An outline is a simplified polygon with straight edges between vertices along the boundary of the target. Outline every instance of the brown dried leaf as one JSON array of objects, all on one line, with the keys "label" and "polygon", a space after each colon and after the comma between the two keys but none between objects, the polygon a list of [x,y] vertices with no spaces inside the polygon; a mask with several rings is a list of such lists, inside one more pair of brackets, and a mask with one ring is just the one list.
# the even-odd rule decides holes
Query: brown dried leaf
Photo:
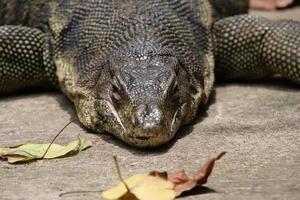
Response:
[{"label": "brown dried leaf", "polygon": [[163,172],[151,171],[149,174],[149,176],[159,177],[160,178],[167,181],[168,179],[168,173],[167,172]]},{"label": "brown dried leaf", "polygon": [[174,184],[174,190],[176,194],[177,197],[181,195],[182,193],[190,190],[197,186],[200,186],[206,183],[208,178],[210,175],[213,169],[216,160],[219,160],[224,154],[225,156],[225,152],[221,152],[208,160],[195,174],[193,178],[194,179],[189,178],[186,174],[184,170],[180,170],[170,174],[169,173],[168,180]]},{"label": "brown dried leaf", "polygon": [[168,180],[174,184],[174,191],[176,192],[176,196],[180,196],[183,192],[188,191],[192,189],[196,186],[196,182],[188,177],[185,172],[184,170],[179,170],[169,175]]},{"label": "brown dried leaf", "polygon": [[226,152],[222,152],[215,155],[215,156],[211,158],[198,170],[194,176],[194,179],[199,186],[204,184],[207,183],[207,180],[211,173],[214,167],[215,161],[219,160],[222,157],[226,154]]}]

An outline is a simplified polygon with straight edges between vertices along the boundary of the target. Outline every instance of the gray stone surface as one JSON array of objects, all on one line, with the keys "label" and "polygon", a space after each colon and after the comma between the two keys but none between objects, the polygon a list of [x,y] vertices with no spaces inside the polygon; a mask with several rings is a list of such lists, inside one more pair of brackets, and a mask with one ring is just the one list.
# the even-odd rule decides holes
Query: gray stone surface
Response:
[{"label": "gray stone surface", "polygon": [[[227,155],[217,163],[215,170],[208,183],[196,196],[189,196],[182,198],[188,200],[199,199],[211,200],[218,199],[268,200],[266,199],[295,200],[300,199],[300,99],[300,93],[299,86],[277,79],[273,79],[256,83],[238,83],[217,86],[214,96],[208,109],[201,109],[195,124],[183,128],[174,142],[163,148],[147,151],[142,151],[126,146],[110,135],[97,135],[88,133],[78,124],[71,125],[58,139],[57,143],[66,143],[75,138],[78,133],[84,134],[95,144],[92,148],[74,157],[47,161],[40,161],[22,165],[10,165],[5,162],[0,162],[0,200],[69,200],[85,199],[89,200],[101,199],[99,193],[77,194],[59,197],[59,193],[80,190],[100,190],[108,188],[118,182],[112,157],[114,155],[118,156],[124,177],[137,173],[153,170],[173,170],[185,167],[190,174],[197,169],[209,156],[220,151],[228,151]],[[70,119],[75,117],[73,107],[60,93],[46,93],[25,94],[0,98],[0,146],[29,142],[48,142]],[[288,17],[300,20],[300,8],[282,13],[272,13],[266,14],[272,17]]]}]

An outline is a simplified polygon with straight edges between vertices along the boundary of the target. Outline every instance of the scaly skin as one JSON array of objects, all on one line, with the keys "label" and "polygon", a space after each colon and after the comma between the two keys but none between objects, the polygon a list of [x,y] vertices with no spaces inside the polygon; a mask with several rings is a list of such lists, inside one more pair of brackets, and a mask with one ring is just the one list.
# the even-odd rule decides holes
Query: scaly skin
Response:
[{"label": "scaly skin", "polygon": [[20,25],[27,26],[32,28],[36,28],[40,29],[44,31],[47,25],[49,16],[49,4],[54,3],[52,2],[57,2],[60,0],[32,0],[34,1],[26,0],[1,0],[0,3],[0,25]]},{"label": "scaly skin", "polygon": [[[161,145],[169,141],[183,124],[187,124],[195,117],[198,107],[206,103],[213,88],[214,78],[214,67],[216,62],[216,74],[218,79],[256,79],[272,74],[279,74],[295,82],[300,82],[300,24],[293,21],[281,21],[277,22],[247,15],[237,16],[222,19],[223,17],[241,13],[247,10],[248,1],[243,1],[209,0],[176,0],[172,1],[156,0],[143,1],[139,0],[53,0],[50,4],[45,1],[36,1],[35,5],[27,1],[23,14],[17,13],[10,18],[6,18],[3,13],[13,13],[17,1],[3,1],[14,6],[4,6],[0,4],[0,15],[2,9],[3,23],[20,24],[24,26],[0,26],[0,40],[7,42],[0,43],[0,91],[14,91],[20,88],[48,83],[57,84],[68,98],[74,103],[80,121],[87,128],[96,132],[110,132],[125,142],[138,147],[152,147]],[[42,13],[27,10],[42,10]],[[19,15],[28,17],[15,17]]]}]

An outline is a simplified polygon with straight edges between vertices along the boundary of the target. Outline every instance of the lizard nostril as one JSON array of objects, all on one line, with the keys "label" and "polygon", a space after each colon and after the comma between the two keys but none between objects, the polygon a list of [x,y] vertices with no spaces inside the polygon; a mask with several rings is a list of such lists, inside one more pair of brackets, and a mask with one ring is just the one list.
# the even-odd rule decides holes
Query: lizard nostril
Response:
[{"label": "lizard nostril", "polygon": [[144,105],[140,105],[137,109],[136,114],[135,126],[136,126],[139,128],[149,131],[159,128],[162,120],[162,116],[161,112],[156,104],[151,104],[147,105],[143,104]]}]

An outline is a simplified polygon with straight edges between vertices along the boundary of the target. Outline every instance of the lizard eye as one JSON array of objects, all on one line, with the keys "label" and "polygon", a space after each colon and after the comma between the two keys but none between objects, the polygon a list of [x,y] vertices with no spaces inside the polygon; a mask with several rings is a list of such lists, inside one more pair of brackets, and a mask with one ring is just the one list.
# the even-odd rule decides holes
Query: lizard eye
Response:
[{"label": "lizard eye", "polygon": [[118,78],[117,77],[113,77],[112,86],[113,86],[113,90],[120,91],[121,89],[121,85]]},{"label": "lizard eye", "polygon": [[199,93],[197,88],[195,87],[197,86],[191,85],[190,88],[190,94],[193,96],[195,96]]},{"label": "lizard eye", "polygon": [[119,93],[114,91],[113,90],[112,96],[114,100],[119,101],[121,100],[121,97]]},{"label": "lizard eye", "polygon": [[121,86],[118,80],[119,79],[113,78],[112,87],[112,96],[114,100],[119,101],[121,100],[121,96],[120,94],[121,90]]},{"label": "lizard eye", "polygon": [[177,80],[175,80],[172,86],[171,92],[171,96],[172,98],[177,99],[179,96],[180,90],[179,85]]},{"label": "lizard eye", "polygon": [[178,86],[178,82],[179,81],[175,80],[172,87],[172,92],[174,93],[178,92],[179,88]]}]

